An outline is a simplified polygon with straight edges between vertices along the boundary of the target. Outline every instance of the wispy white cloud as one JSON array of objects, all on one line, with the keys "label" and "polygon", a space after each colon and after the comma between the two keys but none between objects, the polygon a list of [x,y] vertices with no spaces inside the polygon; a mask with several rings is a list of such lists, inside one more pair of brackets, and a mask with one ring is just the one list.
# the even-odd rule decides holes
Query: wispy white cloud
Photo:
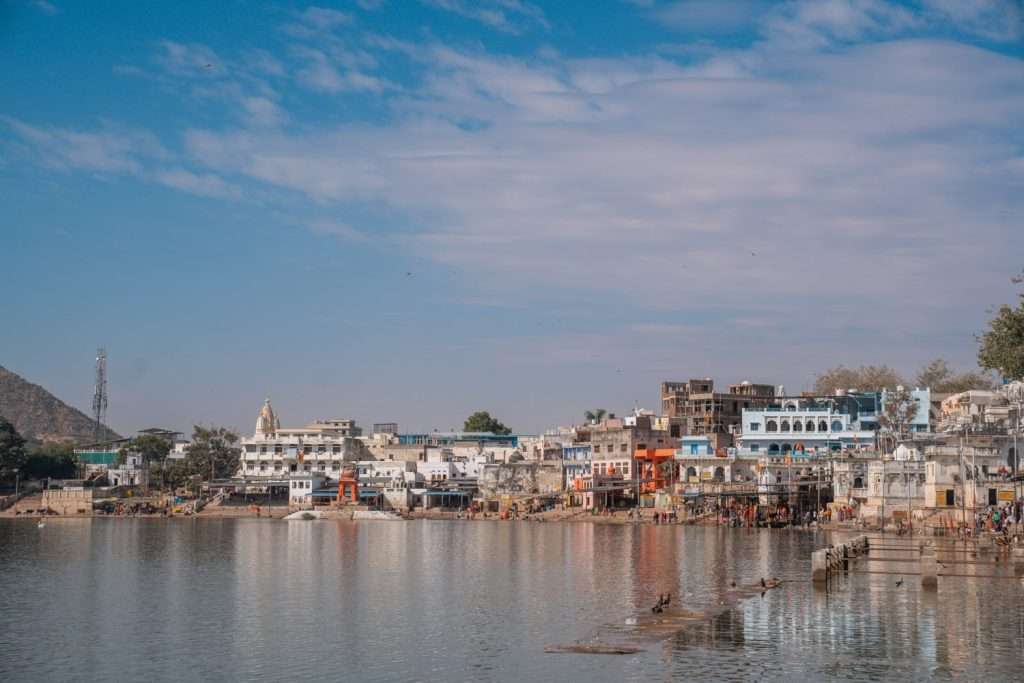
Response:
[{"label": "wispy white cloud", "polygon": [[241,192],[239,188],[226,182],[216,174],[210,173],[196,173],[182,169],[158,170],[154,175],[154,179],[161,184],[196,195],[225,199],[235,199],[241,196]]},{"label": "wispy white cloud", "polygon": [[[855,311],[870,308],[873,323],[892,331],[906,325],[938,331],[936,319],[976,309],[977,291],[947,276],[968,262],[986,264],[972,272],[979,283],[1001,282],[1024,241],[1007,218],[1024,212],[1024,134],[1015,123],[1024,119],[1024,61],[949,40],[915,39],[938,15],[872,0],[825,0],[774,6],[758,25],[761,38],[745,49],[709,47],[680,62],[650,53],[595,59],[568,58],[551,51],[518,58],[428,41],[418,44],[378,34],[322,36],[293,42],[267,75],[293,74],[303,86],[328,95],[353,92],[382,96],[391,114],[385,122],[288,125],[287,99],[241,86],[230,95],[242,112],[239,124],[193,128],[182,133],[189,172],[176,160],[159,182],[215,197],[247,184],[307,200],[320,219],[306,224],[318,233],[359,241],[367,234],[343,219],[352,205],[376,207],[407,219],[396,245],[475,277],[483,296],[498,286],[510,297],[564,291],[634,299],[638,310],[660,312],[707,301],[699,321],[627,321],[630,336],[682,339],[698,328],[758,335],[779,347],[791,329],[822,328],[821,315],[832,316],[830,331],[863,324]],[[31,129],[18,137],[66,165],[62,133]],[[391,59],[411,59],[416,80],[395,87],[382,79],[377,65]],[[187,74],[208,55],[194,45],[187,51],[164,49],[177,72]],[[77,153],[110,165],[139,163],[137,155],[115,149],[107,157]],[[628,334],[597,355],[603,358],[628,346]],[[208,84],[225,93],[229,79]]]},{"label": "wispy white cloud", "polygon": [[157,58],[157,62],[169,73],[176,76],[200,76],[210,78],[222,77],[226,74],[223,62],[216,52],[207,46],[199,44],[186,44],[165,40],[160,43],[162,51]]},{"label": "wispy white cloud", "polygon": [[301,21],[306,24],[321,30],[329,30],[345,24],[349,24],[352,20],[351,16],[345,13],[333,9],[314,6],[309,6],[300,16]]},{"label": "wispy white cloud", "polygon": [[283,63],[269,52],[261,49],[251,49],[244,51],[242,57],[245,63],[253,72],[270,76],[281,76],[285,74],[285,67]]},{"label": "wispy white cloud", "polygon": [[305,60],[305,65],[298,69],[296,74],[299,82],[311,89],[332,94],[341,92],[366,91],[378,93],[389,87],[388,81],[364,72],[355,64],[358,60],[349,58],[351,53],[346,52],[342,55],[330,55],[318,49],[302,46],[292,50],[295,54]]},{"label": "wispy white cloud", "polygon": [[104,173],[137,173],[142,171],[144,159],[168,159],[170,154],[153,135],[145,131],[109,125],[98,130],[88,132],[52,126],[41,126],[31,125],[11,117],[1,117],[26,147],[27,152],[39,163],[48,167],[63,170],[81,170]]},{"label": "wispy white cloud", "polygon": [[242,98],[241,102],[249,125],[256,127],[266,127],[280,125],[287,117],[277,103],[265,97],[258,97],[248,96]]},{"label": "wispy white cloud", "polygon": [[45,0],[32,0],[32,6],[44,13],[50,15],[56,15],[60,10],[53,4]]},{"label": "wispy white cloud", "polygon": [[[1024,200],[1008,190],[1022,182],[1012,141],[1021,138],[1011,123],[1024,117],[1024,94],[1013,86],[1024,78],[1020,60],[949,42],[897,41],[822,51],[763,48],[721,60],[734,66],[723,78],[706,64],[684,67],[656,57],[596,60],[516,60],[432,45],[415,53],[427,70],[419,90],[397,104],[405,115],[392,126],[343,126],[295,135],[260,135],[194,129],[186,135],[189,152],[204,166],[303,194],[323,205],[373,201],[420,218],[408,242],[441,263],[564,287],[643,292],[655,277],[661,290],[711,298],[726,310],[743,304],[754,292],[772,302],[785,297],[823,307],[832,295],[873,301],[898,283],[908,300],[875,303],[879,315],[905,315],[906,301],[915,297],[917,322],[934,313],[928,301],[962,301],[962,292],[933,284],[965,258],[983,258],[994,244],[1016,240],[995,214],[994,195],[1003,211],[1024,209]],[[880,260],[900,265],[882,276],[874,265]],[[460,116],[483,122],[482,126],[462,126]],[[806,280],[815,280],[814,295],[807,294]],[[645,307],[661,306],[647,296]]]},{"label": "wispy white cloud", "polygon": [[314,233],[334,237],[344,241],[361,242],[367,241],[368,237],[366,233],[357,229],[346,223],[330,219],[319,219],[311,222],[309,227]]},{"label": "wispy white cloud", "polygon": [[497,30],[513,34],[521,33],[531,26],[537,26],[547,29],[549,25],[543,11],[537,6],[523,0],[420,0],[421,3],[439,10],[447,11],[481,23]]},{"label": "wispy white cloud", "polygon": [[952,22],[955,27],[964,33],[977,35],[990,40],[1005,42],[1020,40],[1024,34],[1024,6],[1017,0],[922,0],[925,8],[931,12],[935,20],[941,22]]},{"label": "wispy white cloud", "polygon": [[653,8],[652,15],[662,23],[675,29],[699,32],[705,35],[717,35],[752,26],[763,13],[770,9],[771,3],[766,0],[680,0],[655,8],[653,3],[637,3],[642,7]]},{"label": "wispy white cloud", "polygon": [[790,48],[801,47],[824,47],[836,41],[849,42],[900,36],[924,26],[925,20],[921,15],[905,7],[882,0],[800,0],[778,6],[764,21],[761,32],[770,41]]}]

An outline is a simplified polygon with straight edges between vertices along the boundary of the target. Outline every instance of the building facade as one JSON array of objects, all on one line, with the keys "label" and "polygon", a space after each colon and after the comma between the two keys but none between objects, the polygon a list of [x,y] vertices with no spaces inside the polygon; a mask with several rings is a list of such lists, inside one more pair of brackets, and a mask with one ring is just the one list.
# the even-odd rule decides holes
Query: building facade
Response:
[{"label": "building facade", "polygon": [[239,475],[248,480],[282,480],[298,474],[318,474],[335,479],[339,477],[345,463],[373,458],[364,444],[357,437],[362,433],[353,420],[341,419],[318,421],[301,428],[282,428],[268,398],[260,410],[253,437],[242,438]]},{"label": "building facade", "polygon": [[742,434],[739,440],[739,451],[743,454],[762,455],[784,455],[792,453],[825,453],[852,450],[874,450],[875,431],[864,428],[855,416],[832,401],[824,401],[813,398],[794,398],[781,400],[762,409],[742,411]]},{"label": "building facade", "polygon": [[716,448],[730,446],[732,434],[737,431],[742,419],[742,411],[765,405],[775,397],[775,387],[771,385],[757,384],[747,381],[729,386],[727,393],[715,392],[712,378],[692,379],[686,382],[663,382],[661,386],[662,411],[665,416],[682,419],[682,434],[691,436],[710,435]]}]

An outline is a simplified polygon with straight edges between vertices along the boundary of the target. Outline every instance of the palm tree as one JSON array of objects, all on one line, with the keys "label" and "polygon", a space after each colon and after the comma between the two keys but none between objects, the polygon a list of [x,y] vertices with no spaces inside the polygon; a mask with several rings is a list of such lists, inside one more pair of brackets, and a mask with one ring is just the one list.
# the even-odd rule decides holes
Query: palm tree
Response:
[{"label": "palm tree", "polygon": [[586,420],[592,424],[595,424],[601,421],[607,413],[605,409],[599,408],[592,411],[590,410],[585,411],[584,415]]}]

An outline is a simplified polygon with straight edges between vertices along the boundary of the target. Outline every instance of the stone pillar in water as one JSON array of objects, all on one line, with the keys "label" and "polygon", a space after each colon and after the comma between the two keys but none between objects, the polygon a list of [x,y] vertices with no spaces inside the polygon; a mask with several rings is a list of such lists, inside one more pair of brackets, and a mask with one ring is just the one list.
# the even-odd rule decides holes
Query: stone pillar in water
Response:
[{"label": "stone pillar in water", "polygon": [[921,584],[922,588],[930,590],[936,590],[938,585],[938,569],[937,556],[933,550],[927,549],[922,553],[920,562],[921,570]]},{"label": "stone pillar in water", "polygon": [[824,549],[812,552],[812,582],[817,585],[823,585],[827,583],[829,567],[828,566],[828,550]]}]

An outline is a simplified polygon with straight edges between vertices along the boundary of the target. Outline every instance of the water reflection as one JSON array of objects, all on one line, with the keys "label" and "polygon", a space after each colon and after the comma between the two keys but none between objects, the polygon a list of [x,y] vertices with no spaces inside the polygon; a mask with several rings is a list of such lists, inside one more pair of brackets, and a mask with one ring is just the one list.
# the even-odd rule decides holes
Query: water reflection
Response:
[{"label": "water reflection", "polygon": [[[172,680],[223,677],[260,680],[305,678],[368,681],[427,679],[647,681],[678,677],[734,680],[833,679],[857,681],[926,678],[1014,678],[1024,645],[1024,589],[1020,581],[943,577],[937,594],[921,592],[913,576],[897,589],[894,575],[852,574],[837,581],[830,593],[813,589],[809,581],[809,551],[828,542],[828,535],[813,532],[732,530],[716,528],[477,522],[350,523],[249,520],[96,520],[55,520],[39,531],[29,519],[0,521],[0,586],[6,605],[0,612],[0,680],[89,678]],[[709,617],[647,645],[648,652],[626,658],[543,654],[544,645],[587,639],[614,628],[627,633],[626,620],[648,612],[659,593],[672,592],[674,606],[707,613]],[[764,576],[789,580],[780,588],[730,605],[730,583],[752,584]],[[895,571],[911,571],[914,562],[886,564]],[[1008,571],[968,566],[960,573]]]}]

